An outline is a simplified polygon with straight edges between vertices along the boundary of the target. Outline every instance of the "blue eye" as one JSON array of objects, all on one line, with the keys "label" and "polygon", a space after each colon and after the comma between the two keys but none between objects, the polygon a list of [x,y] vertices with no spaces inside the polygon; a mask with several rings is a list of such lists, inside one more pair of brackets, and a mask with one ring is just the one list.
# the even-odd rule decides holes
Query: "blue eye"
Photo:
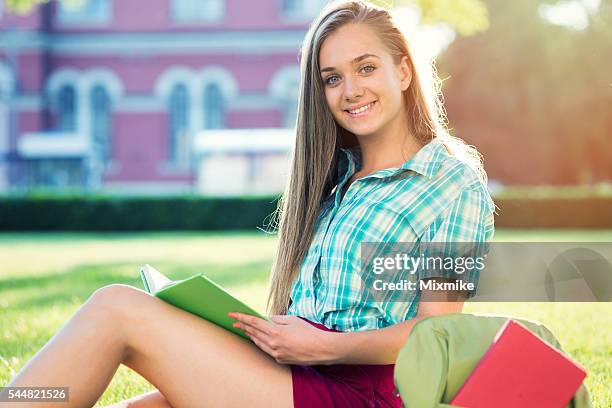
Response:
[{"label": "blue eye", "polygon": [[[331,75],[325,79],[324,82],[327,85],[333,86],[334,85],[338,82],[339,82],[340,78],[338,75]],[[375,66],[370,64],[360,68],[360,71],[362,71],[367,74],[368,74],[376,70]]]},{"label": "blue eye", "polygon": [[340,78],[336,75],[330,75],[325,81],[325,83],[329,85],[333,85],[333,84],[338,81],[332,81],[332,79],[336,78],[336,79]]},{"label": "blue eye", "polygon": [[361,69],[365,71],[363,72],[369,73],[373,72],[376,68],[375,66],[371,65],[367,65],[365,66]]}]

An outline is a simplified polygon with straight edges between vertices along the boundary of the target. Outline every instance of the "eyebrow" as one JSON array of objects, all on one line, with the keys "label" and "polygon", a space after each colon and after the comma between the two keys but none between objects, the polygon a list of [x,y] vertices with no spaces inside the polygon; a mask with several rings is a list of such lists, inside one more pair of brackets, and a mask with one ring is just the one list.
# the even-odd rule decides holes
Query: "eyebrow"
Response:
[{"label": "eyebrow", "polygon": [[[367,53],[354,58],[350,63],[355,64],[365,59],[370,57],[374,57],[379,59],[381,58],[376,55]],[[335,68],[333,67],[326,67],[320,70],[321,74],[322,73],[335,70]]]}]

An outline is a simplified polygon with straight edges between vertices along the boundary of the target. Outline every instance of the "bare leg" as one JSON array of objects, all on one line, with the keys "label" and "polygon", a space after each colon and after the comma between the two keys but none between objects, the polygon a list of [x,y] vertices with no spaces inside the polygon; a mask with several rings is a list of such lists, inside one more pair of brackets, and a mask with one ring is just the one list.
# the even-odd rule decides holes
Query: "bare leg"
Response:
[{"label": "bare leg", "polygon": [[173,408],[166,399],[157,389],[148,393],[132,398],[128,400],[117,403],[105,408]]},{"label": "bare leg", "polygon": [[[93,406],[110,382],[119,365],[125,358],[127,349],[125,332],[118,321],[114,320],[107,308],[100,306],[104,292],[100,290],[93,294],[69,321],[21,370],[7,386],[44,386],[69,387],[69,404],[63,403],[50,404],[44,403],[36,403],[40,407],[50,406],[77,407]],[[15,408],[26,407],[32,404],[14,402],[6,403],[0,402],[0,407]]]},{"label": "bare leg", "polygon": [[[292,406],[291,374],[288,367],[277,363],[251,343],[191,314],[173,307],[139,289],[123,285],[111,285],[97,291],[70,321],[21,371],[9,386],[70,386],[70,402],[57,404],[37,403],[37,407],[91,407],[106,388],[120,363],[132,368],[154,385],[174,408],[220,406]],[[0,407],[20,408],[24,406],[17,403],[0,403]]]}]

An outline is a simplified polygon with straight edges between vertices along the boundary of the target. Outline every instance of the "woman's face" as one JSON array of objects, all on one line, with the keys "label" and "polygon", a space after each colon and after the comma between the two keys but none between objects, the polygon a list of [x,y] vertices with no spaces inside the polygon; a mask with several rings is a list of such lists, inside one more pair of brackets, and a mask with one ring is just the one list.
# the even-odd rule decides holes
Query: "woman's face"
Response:
[{"label": "woman's face", "polygon": [[319,55],[320,72],[324,85],[326,100],[334,118],[340,126],[358,136],[365,136],[383,134],[386,130],[397,129],[392,125],[405,120],[402,93],[410,85],[411,75],[406,56],[396,65],[392,56],[374,31],[365,24],[348,24],[341,27],[333,33],[323,42]]}]

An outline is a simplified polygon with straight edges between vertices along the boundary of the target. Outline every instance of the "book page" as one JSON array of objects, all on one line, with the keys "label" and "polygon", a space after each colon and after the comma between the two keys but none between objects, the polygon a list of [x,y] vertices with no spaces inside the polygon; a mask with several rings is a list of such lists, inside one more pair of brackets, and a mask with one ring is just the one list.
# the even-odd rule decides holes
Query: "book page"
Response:
[{"label": "book page", "polygon": [[165,287],[170,285],[175,282],[171,280],[151,266],[147,264],[141,268],[141,270],[149,288],[150,293],[154,294]]}]

